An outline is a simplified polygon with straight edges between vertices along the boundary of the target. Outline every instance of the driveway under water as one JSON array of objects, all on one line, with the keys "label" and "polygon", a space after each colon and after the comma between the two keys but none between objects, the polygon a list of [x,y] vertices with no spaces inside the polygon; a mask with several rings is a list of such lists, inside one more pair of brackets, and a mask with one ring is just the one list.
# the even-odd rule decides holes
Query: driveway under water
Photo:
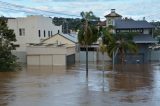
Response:
[{"label": "driveway under water", "polygon": [[102,72],[102,65],[98,64],[90,63],[89,66],[89,77],[90,78],[86,79],[85,74],[85,64],[77,64],[66,69],[63,67],[28,67],[23,69],[23,71],[17,72],[0,72],[0,106],[159,106],[160,102],[160,64],[136,65],[126,65],[122,67],[121,65],[116,65],[114,72],[110,69],[110,65],[106,65],[105,70],[104,79]]}]

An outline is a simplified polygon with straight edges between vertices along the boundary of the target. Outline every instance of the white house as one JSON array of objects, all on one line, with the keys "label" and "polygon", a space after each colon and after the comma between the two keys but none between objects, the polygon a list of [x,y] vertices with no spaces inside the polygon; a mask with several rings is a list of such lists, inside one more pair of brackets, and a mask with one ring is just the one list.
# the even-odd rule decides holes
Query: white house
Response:
[{"label": "white house", "polygon": [[78,37],[77,39],[78,35],[76,34],[68,34],[58,33],[54,35],[50,38],[44,40],[40,43],[46,44],[50,44],[65,45],[67,47],[74,47],[75,51],[75,54],[71,55],[70,56],[71,59],[72,57],[71,61],[72,59],[73,61],[73,57],[75,61],[79,61],[79,57],[80,53],[79,55],[79,50]]},{"label": "white house", "polygon": [[53,23],[52,18],[42,16],[38,15],[36,16],[30,16],[18,18],[8,19],[8,23],[7,23],[9,28],[14,30],[15,34],[16,34],[16,38],[17,40],[15,44],[19,47],[16,48],[16,51],[13,51],[14,54],[18,56],[20,60],[18,61],[22,62],[26,62],[26,48],[29,43],[40,43],[41,40],[44,39],[48,38],[55,34],[59,32],[62,32],[62,26],[55,26]]}]

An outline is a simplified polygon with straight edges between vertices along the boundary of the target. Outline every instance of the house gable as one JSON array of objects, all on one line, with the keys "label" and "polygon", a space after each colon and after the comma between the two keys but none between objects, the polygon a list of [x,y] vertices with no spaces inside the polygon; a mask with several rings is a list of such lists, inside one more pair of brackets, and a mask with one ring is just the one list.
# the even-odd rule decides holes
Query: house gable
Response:
[{"label": "house gable", "polygon": [[60,34],[56,34],[54,35],[50,38],[47,39],[42,42],[45,43],[49,43],[47,44],[53,43],[62,44],[75,45],[75,42],[74,42]]}]

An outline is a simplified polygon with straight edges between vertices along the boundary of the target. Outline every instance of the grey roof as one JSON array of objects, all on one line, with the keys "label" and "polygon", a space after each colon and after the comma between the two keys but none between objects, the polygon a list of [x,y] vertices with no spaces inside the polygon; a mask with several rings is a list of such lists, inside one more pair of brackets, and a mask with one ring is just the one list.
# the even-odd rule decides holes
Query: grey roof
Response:
[{"label": "grey roof", "polygon": [[145,34],[141,35],[134,36],[133,41],[136,43],[158,43],[158,41],[151,36],[153,35],[143,35]]},{"label": "grey roof", "polygon": [[65,34],[62,33],[58,34],[73,42],[76,43],[78,42],[78,39],[76,34]]},{"label": "grey roof", "polygon": [[129,20],[121,19],[117,19],[119,20],[115,20],[115,23],[116,29],[122,29],[135,28],[153,28],[155,27],[146,21],[144,21],[140,20],[142,21]]}]

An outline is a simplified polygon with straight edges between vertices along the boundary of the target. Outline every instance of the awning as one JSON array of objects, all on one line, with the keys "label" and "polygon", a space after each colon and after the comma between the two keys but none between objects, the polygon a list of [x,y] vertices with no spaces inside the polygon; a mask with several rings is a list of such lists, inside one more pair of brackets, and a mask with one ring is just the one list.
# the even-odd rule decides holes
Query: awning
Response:
[{"label": "awning", "polygon": [[158,43],[158,41],[151,36],[153,35],[136,35],[138,36],[134,36],[133,41],[136,43]]}]

